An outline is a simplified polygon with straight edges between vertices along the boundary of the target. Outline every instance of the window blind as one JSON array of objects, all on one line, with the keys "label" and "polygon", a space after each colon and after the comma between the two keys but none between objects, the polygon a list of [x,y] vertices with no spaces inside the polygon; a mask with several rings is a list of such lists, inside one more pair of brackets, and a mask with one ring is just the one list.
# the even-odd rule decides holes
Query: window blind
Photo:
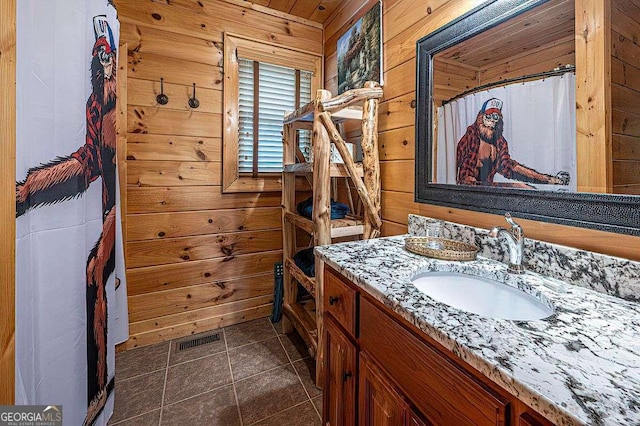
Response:
[{"label": "window blind", "polygon": [[[254,71],[254,61],[239,58],[239,173],[253,173],[254,154],[258,156],[258,173],[282,172],[282,123],[285,112],[294,111],[296,103],[296,69],[289,68],[261,62],[258,67],[258,76]],[[311,98],[311,72],[300,71],[300,106],[308,103]],[[301,134],[300,148],[308,155],[310,140],[310,135]],[[254,152],[254,132],[258,133],[258,153]],[[254,99],[254,86],[257,81],[259,90],[258,99]],[[254,114],[258,115],[258,129],[254,129]]]}]

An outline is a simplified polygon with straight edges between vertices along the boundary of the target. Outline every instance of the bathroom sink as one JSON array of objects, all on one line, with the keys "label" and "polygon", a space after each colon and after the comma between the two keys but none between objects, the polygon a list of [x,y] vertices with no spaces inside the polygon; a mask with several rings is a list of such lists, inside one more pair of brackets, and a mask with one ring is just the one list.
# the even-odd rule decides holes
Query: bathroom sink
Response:
[{"label": "bathroom sink", "polygon": [[543,319],[553,314],[554,310],[532,295],[503,283],[486,278],[453,272],[426,272],[415,276],[411,281],[419,291],[438,301],[461,310],[492,318],[514,320],[532,320]]}]

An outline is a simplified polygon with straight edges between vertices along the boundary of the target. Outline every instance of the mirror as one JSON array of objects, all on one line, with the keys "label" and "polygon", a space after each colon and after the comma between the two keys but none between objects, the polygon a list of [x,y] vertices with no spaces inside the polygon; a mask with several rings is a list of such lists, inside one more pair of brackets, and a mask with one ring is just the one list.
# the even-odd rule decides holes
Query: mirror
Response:
[{"label": "mirror", "polygon": [[[446,26],[418,41],[417,69],[416,148],[416,201],[426,203],[499,214],[509,211],[524,218],[635,235],[640,235],[640,197],[633,195],[598,194],[593,191],[599,184],[587,182],[592,173],[577,153],[581,149],[576,142],[576,113],[574,64],[587,62],[576,60],[574,0],[495,0],[487,2]],[[633,185],[620,185],[601,192],[628,192]]]}]

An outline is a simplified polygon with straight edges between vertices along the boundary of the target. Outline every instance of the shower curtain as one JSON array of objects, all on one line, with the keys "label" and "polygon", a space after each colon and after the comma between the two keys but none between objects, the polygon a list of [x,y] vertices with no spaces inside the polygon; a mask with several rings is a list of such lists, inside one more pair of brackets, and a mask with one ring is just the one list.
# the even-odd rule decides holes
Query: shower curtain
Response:
[{"label": "shower curtain", "polygon": [[87,424],[106,425],[113,411],[115,363],[115,345],[128,337],[128,325],[116,167],[115,160],[115,107],[119,26],[115,9],[109,0],[20,0],[17,5],[17,49],[16,248],[16,404],[45,405],[63,405],[63,424],[76,425]]},{"label": "shower curtain", "polygon": [[[467,127],[473,124],[485,101],[496,98],[503,102],[501,111],[504,123],[504,136],[507,141],[511,158],[520,163],[541,173],[555,175],[559,172],[566,172],[570,177],[569,185],[531,184],[537,189],[556,191],[576,191],[575,76],[572,72],[561,75],[523,83],[516,83],[467,95],[437,108],[437,135],[434,156],[436,160],[435,182],[452,184],[456,184],[456,146],[467,130]],[[511,182],[506,178],[496,173],[494,182]]]}]

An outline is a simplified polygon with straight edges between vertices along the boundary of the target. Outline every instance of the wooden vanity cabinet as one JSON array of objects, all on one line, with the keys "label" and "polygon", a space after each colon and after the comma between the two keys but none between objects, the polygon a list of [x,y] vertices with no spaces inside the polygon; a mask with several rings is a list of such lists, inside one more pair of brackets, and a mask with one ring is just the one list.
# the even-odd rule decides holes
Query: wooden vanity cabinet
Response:
[{"label": "wooden vanity cabinet", "polygon": [[338,426],[356,426],[356,411],[357,349],[354,343],[339,328],[331,318],[326,318],[324,324],[325,376],[323,394],[323,417],[328,424]]},{"label": "wooden vanity cabinet", "polygon": [[507,393],[471,367],[466,365],[397,314],[369,296],[329,267],[325,267],[324,313],[325,317],[325,378],[323,408],[323,425],[328,426],[357,425],[394,426],[491,426],[548,426],[552,424],[514,397]]},{"label": "wooden vanity cabinet", "polygon": [[393,426],[397,425],[410,426],[426,426],[431,424],[423,421],[416,412],[412,410],[408,402],[392,382],[381,370],[372,359],[363,352],[360,352],[359,363],[359,425]]}]

